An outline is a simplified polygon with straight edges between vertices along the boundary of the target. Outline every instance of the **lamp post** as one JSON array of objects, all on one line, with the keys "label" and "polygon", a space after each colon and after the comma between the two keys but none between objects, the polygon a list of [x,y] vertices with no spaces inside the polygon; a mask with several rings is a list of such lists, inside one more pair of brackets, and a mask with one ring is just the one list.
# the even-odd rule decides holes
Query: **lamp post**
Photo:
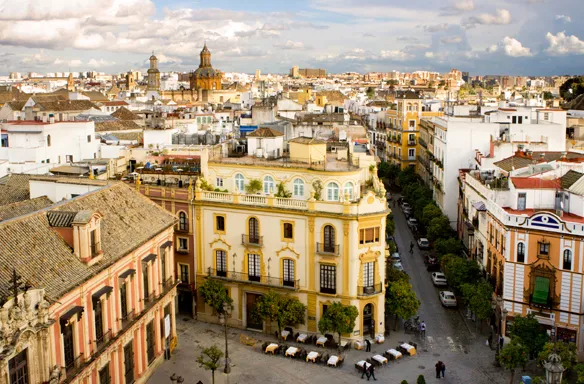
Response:
[{"label": "lamp post", "polygon": [[555,324],[551,332],[552,340],[554,344],[554,349],[552,353],[548,357],[547,361],[543,364],[546,374],[546,384],[560,384],[562,381],[562,376],[565,369],[561,362],[561,358],[556,352],[556,341],[557,343],[556,334],[556,329]]},{"label": "lamp post", "polygon": [[225,345],[225,364],[224,373],[229,374],[231,370],[229,363],[228,345],[227,324],[227,318],[230,316],[232,308],[230,304],[224,301],[223,306],[223,313],[220,314],[220,323],[224,325]]},{"label": "lamp post", "polygon": [[504,305],[504,301],[501,296],[497,296],[497,298],[493,300],[491,304],[494,311],[495,311],[497,324],[496,344],[496,351],[494,365],[498,367],[500,366],[499,358],[500,348],[500,342],[499,340],[502,334],[502,324],[505,322],[508,312],[503,306]]}]

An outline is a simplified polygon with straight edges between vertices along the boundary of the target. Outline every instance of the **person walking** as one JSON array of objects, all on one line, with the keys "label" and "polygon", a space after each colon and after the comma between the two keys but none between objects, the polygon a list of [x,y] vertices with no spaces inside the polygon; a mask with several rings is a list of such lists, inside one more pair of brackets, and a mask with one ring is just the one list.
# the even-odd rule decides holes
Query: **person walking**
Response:
[{"label": "person walking", "polygon": [[440,369],[442,376],[443,379],[445,376],[445,372],[446,368],[444,363],[442,362],[441,361],[441,365]]},{"label": "person walking", "polygon": [[426,326],[426,325],[424,321],[421,321],[419,328],[420,332],[420,335],[423,340],[425,338]]},{"label": "person walking", "polygon": [[374,374],[375,368],[373,364],[370,364],[369,368],[369,372],[368,379],[367,378],[368,382],[372,376],[375,382],[378,379],[376,379]]},{"label": "person walking", "polygon": [[414,244],[412,240],[410,243],[410,254],[413,254]]},{"label": "person walking", "polygon": [[371,341],[370,343],[369,339],[365,339],[366,345],[366,352],[370,352],[371,350]]},{"label": "person walking", "polygon": [[363,366],[363,369],[361,379],[363,379],[366,374],[368,381],[370,377],[369,368],[370,364],[366,362],[365,362]]},{"label": "person walking", "polygon": [[435,364],[436,378],[440,378],[441,369],[442,363],[443,362],[439,361]]},{"label": "person walking", "polygon": [[504,340],[504,336],[501,335],[499,339],[499,343],[500,349],[503,349],[505,338]]}]

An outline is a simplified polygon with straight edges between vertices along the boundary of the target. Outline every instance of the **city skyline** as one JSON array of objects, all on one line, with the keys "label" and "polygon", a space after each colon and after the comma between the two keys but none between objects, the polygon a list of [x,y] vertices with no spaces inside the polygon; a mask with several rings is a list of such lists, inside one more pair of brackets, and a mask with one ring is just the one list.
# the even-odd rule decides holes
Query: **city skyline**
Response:
[{"label": "city skyline", "polygon": [[197,2],[133,0],[109,0],[96,5],[89,1],[79,1],[73,10],[65,1],[51,2],[50,7],[39,1],[30,0],[17,4],[0,5],[0,65],[5,73],[15,71],[56,72],[99,71],[114,73],[147,68],[147,60],[152,51],[158,56],[161,71],[189,71],[198,67],[198,55],[205,41],[213,54],[213,65],[222,71],[254,73],[257,68],[264,73],[287,73],[292,66],[325,68],[329,72],[413,71],[418,70],[445,72],[454,67],[472,74],[502,74],[532,76],[579,74],[584,63],[584,27],[575,21],[584,12],[575,0],[565,0],[553,3],[543,0],[511,0],[490,2],[467,0],[455,0],[448,3],[436,1],[411,1],[405,4],[393,1],[309,0],[285,5],[258,0],[242,3],[216,1],[207,8]]}]

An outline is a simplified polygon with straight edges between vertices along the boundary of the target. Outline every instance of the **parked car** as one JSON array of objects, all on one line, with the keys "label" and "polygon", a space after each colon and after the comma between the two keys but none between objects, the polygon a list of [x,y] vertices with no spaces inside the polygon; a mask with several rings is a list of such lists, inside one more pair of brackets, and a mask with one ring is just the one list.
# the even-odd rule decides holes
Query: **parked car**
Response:
[{"label": "parked car", "polygon": [[393,265],[394,268],[400,271],[404,272],[404,269],[402,264],[400,263],[402,262],[395,262]]},{"label": "parked car", "polygon": [[457,301],[455,296],[453,292],[449,291],[440,291],[439,296],[442,305],[446,307],[456,307],[457,305]]},{"label": "parked car", "polygon": [[403,212],[407,220],[408,219],[411,217],[412,213],[412,212],[411,208],[406,208],[402,210],[404,211]]},{"label": "parked car", "polygon": [[407,220],[407,225],[411,228],[413,229],[415,226],[417,229],[418,221],[414,218],[412,217]]},{"label": "parked car", "polygon": [[431,275],[432,280],[434,285],[437,286],[446,286],[448,285],[447,280],[445,276],[442,272],[433,272]]},{"label": "parked car", "polygon": [[426,266],[427,271],[439,271],[440,269],[440,264],[437,258],[434,256],[430,254],[426,254],[424,257],[424,262]]},{"label": "parked car", "polygon": [[400,196],[399,198],[398,196],[397,203],[401,206],[404,201],[405,201],[404,197]]},{"label": "parked car", "polygon": [[401,203],[401,209],[403,210],[410,209],[411,211],[411,207],[410,204],[404,201],[404,202]]},{"label": "parked car", "polygon": [[394,263],[399,262],[401,263],[401,258],[398,252],[396,252],[392,254],[390,258],[390,261]]},{"label": "parked car", "polygon": [[430,244],[427,238],[419,238],[417,242],[419,249],[428,249],[430,248]]}]

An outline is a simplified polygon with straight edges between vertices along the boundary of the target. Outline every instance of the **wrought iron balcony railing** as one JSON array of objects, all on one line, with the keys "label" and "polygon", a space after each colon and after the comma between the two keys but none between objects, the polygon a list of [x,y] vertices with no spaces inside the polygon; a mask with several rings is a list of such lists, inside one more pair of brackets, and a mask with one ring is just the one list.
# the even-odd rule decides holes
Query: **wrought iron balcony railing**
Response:
[{"label": "wrought iron balcony railing", "polygon": [[382,292],[382,285],[381,283],[377,283],[369,286],[358,286],[358,288],[357,292],[358,296],[364,296],[377,294]]},{"label": "wrought iron balcony railing", "polygon": [[229,281],[242,282],[284,288],[299,289],[299,279],[294,280],[292,279],[286,279],[263,275],[252,274],[241,272],[237,272],[226,270],[219,271],[212,268],[208,268],[208,277]]},{"label": "wrought iron balcony railing", "polygon": [[331,255],[339,255],[339,246],[338,244],[334,244],[320,243],[317,242],[316,252],[320,254]]},{"label": "wrought iron balcony railing", "polygon": [[263,246],[263,236],[250,235],[242,234],[242,244],[244,245],[259,246]]}]

